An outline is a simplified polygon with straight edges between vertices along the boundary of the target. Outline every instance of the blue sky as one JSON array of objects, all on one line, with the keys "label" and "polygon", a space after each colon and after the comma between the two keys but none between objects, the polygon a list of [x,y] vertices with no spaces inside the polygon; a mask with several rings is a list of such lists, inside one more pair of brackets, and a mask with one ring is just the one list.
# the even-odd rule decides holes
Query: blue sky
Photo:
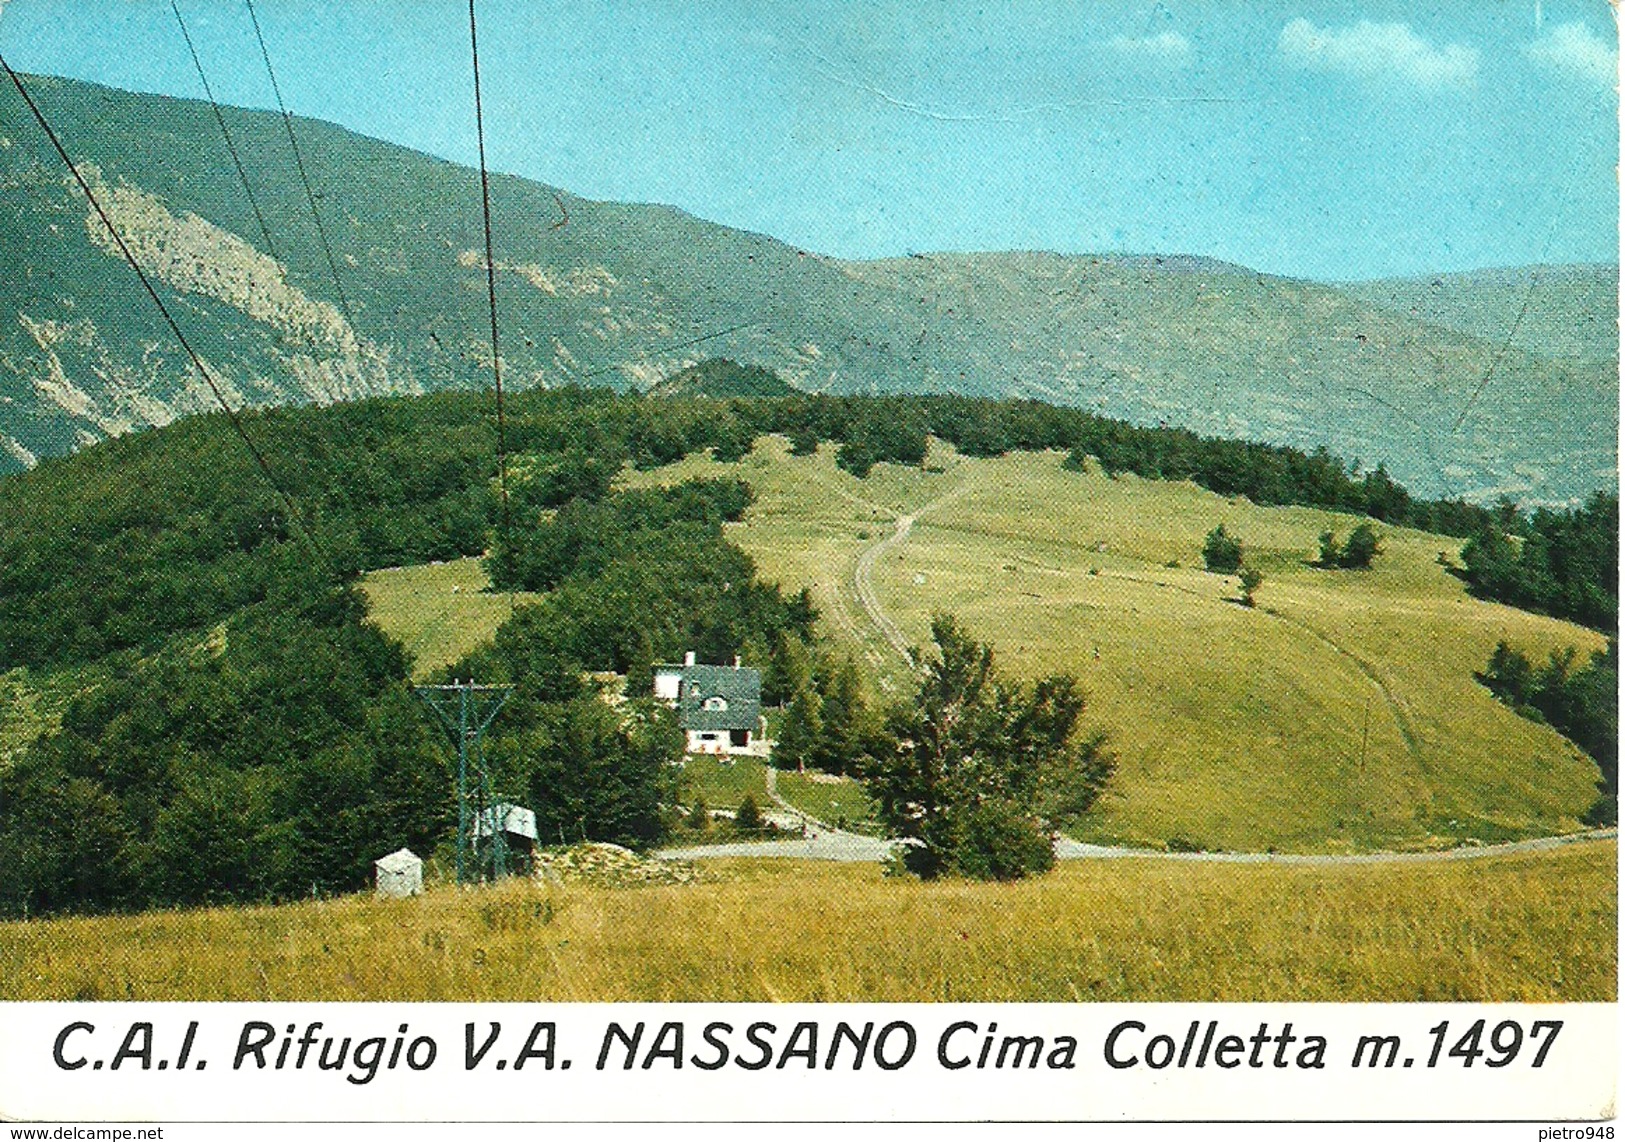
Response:
[{"label": "blue sky", "polygon": [[[911,3],[612,0],[479,0],[491,165],[596,198],[660,202],[835,256],[866,257],[939,250],[1034,249],[1208,254],[1284,275],[1342,279],[1560,261],[1618,260],[1616,30],[1603,0],[1411,3],[1355,2]],[[465,5],[459,0],[258,0],[261,18],[290,108],[465,163],[476,159]],[[0,49],[15,67],[177,95],[202,94],[167,0],[9,0],[0,11]],[[259,108],[273,103],[242,0],[179,0],[220,98]]]}]

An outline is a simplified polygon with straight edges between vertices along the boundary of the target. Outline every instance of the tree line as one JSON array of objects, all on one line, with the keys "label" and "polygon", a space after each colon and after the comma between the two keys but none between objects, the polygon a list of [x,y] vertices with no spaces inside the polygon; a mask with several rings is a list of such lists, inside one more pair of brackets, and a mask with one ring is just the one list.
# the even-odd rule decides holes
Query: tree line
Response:
[{"label": "tree line", "polygon": [[1615,635],[1618,628],[1618,493],[1597,492],[1578,508],[1558,510],[1542,508],[1527,516],[1504,509],[1474,535],[1462,551],[1462,575],[1474,594],[1579,623]]},{"label": "tree line", "polygon": [[[269,488],[222,416],[204,415],[109,441],[0,481],[0,666],[39,666],[92,660],[121,649],[154,649],[176,632],[204,629],[245,606],[376,568],[482,553],[501,517],[495,484],[497,432],[488,396],[458,393],[244,413],[243,420],[287,498]],[[1191,480],[1217,493],[1364,514],[1376,520],[1472,539],[1465,575],[1478,593],[1606,627],[1618,609],[1610,538],[1617,533],[1617,495],[1602,492],[1578,512],[1508,513],[1458,501],[1414,499],[1381,469],[1359,475],[1329,453],[1199,436],[1182,429],[1144,427],[1033,401],[992,401],[946,396],[643,399],[597,389],[520,393],[509,400],[504,431],[515,462],[509,486],[510,508],[543,510],[602,496],[624,463],[653,468],[709,448],[721,459],[739,458],[762,433],[783,433],[798,452],[834,442],[841,464],[858,475],[880,462],[920,464],[930,434],[974,456],[1035,449],[1064,449],[1075,467],[1093,458],[1108,472]]]},{"label": "tree line", "polygon": [[1604,650],[1594,652],[1582,664],[1574,647],[1551,651],[1545,663],[1538,666],[1504,640],[1498,643],[1484,669],[1475,676],[1498,698],[1526,718],[1551,725],[1597,762],[1601,775],[1598,800],[1583,817],[1586,823],[1598,826],[1617,824],[1618,768],[1618,639],[1610,639]]}]

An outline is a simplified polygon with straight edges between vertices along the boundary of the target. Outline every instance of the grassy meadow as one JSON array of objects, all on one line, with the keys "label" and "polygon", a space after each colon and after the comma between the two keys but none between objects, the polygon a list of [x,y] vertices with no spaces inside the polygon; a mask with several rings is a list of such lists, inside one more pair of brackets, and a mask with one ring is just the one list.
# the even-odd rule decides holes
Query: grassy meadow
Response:
[{"label": "grassy meadow", "polygon": [[[780,799],[812,819],[833,825],[843,820],[853,831],[874,832],[880,827],[872,819],[877,808],[861,784],[851,778],[813,773],[780,772],[774,783]],[[696,797],[703,798],[709,809],[736,810],[747,794],[753,797],[760,808],[769,812],[776,808],[766,786],[766,764],[759,758],[741,755],[726,761],[703,754],[685,759],[679,795],[690,804]]]},{"label": "grassy meadow", "polygon": [[879,834],[882,827],[877,820],[878,806],[861,784],[853,779],[809,771],[805,774],[782,772],[776,776],[776,788],[781,798],[816,820],[852,831]]},{"label": "grassy meadow", "polygon": [[755,799],[759,807],[768,808],[771,803],[766,791],[765,764],[760,758],[739,756],[726,760],[707,755],[697,755],[684,760],[679,794],[687,803],[701,797],[711,809],[736,810],[747,794]]},{"label": "grassy meadow", "polygon": [[1145,859],[1069,862],[1044,878],[1009,885],[884,879],[877,865],[745,860],[705,862],[701,884],[620,888],[513,881],[482,889],[434,888],[419,898],[383,901],[364,896],[285,905],[0,924],[0,1000],[993,1001],[1610,1001],[1616,998],[1616,842],[1574,843],[1552,851],[1429,863],[1316,867],[1220,864]]},{"label": "grassy meadow", "polygon": [[[1461,541],[1403,529],[1381,527],[1383,550],[1369,571],[1329,571],[1312,566],[1321,531],[1346,536],[1358,519],[1314,509],[1258,506],[1186,484],[1067,471],[1056,452],[967,459],[935,440],[924,470],[881,464],[862,482],[834,466],[832,448],[800,459],[769,437],[737,466],[700,456],[628,479],[634,483],[668,482],[696,475],[739,474],[756,490],[757,502],[728,534],[756,560],[766,579],[813,589],[826,633],[855,653],[883,695],[897,695],[908,683],[907,665],[882,639],[855,599],[853,575],[861,551],[893,531],[898,514],[919,514],[911,533],[874,564],[872,586],[885,611],[916,645],[926,642],[931,611],[950,610],[996,647],[1004,667],[1023,676],[1064,669],[1079,675],[1090,697],[1088,724],[1107,731],[1120,766],[1106,797],[1073,831],[1082,839],[1159,847],[1176,838],[1208,849],[1314,851],[1425,848],[1573,831],[1595,797],[1596,766],[1555,732],[1514,715],[1472,678],[1502,637],[1541,660],[1554,647],[1600,648],[1602,636],[1574,625],[1472,598],[1439,561],[1456,559]],[[1244,544],[1246,561],[1266,574],[1254,609],[1242,606],[1237,578],[1206,573],[1200,554],[1205,534],[1221,522]]]},{"label": "grassy meadow", "polygon": [[512,608],[534,597],[524,592],[494,594],[480,559],[472,557],[436,563],[374,571],[362,576],[361,585],[368,601],[370,614],[383,630],[400,640],[414,657],[414,674],[419,680],[456,661],[493,637],[497,628],[509,617]]}]

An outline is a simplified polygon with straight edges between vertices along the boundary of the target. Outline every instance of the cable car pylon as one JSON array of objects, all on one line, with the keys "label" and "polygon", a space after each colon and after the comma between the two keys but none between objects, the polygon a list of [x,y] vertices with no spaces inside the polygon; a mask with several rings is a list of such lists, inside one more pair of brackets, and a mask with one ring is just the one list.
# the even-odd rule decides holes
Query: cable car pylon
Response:
[{"label": "cable car pylon", "polygon": [[[481,750],[482,737],[512,693],[513,686],[479,685],[471,681],[447,684],[415,686],[413,691],[436,715],[457,749],[457,825],[456,878],[459,885],[487,879],[499,879],[507,874],[507,848],[502,821],[495,820],[498,808]],[[489,833],[489,843],[481,846],[479,832]],[[470,790],[471,771],[477,788]],[[472,827],[478,821],[489,827]]]}]

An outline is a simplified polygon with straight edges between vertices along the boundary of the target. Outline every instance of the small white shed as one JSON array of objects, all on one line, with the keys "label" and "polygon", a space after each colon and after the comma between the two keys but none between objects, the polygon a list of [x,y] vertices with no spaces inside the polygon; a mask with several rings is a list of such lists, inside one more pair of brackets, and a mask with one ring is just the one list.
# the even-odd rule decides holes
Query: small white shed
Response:
[{"label": "small white shed", "polygon": [[420,894],[423,886],[422,869],[423,861],[406,847],[375,861],[376,895],[384,897],[405,897]]}]

